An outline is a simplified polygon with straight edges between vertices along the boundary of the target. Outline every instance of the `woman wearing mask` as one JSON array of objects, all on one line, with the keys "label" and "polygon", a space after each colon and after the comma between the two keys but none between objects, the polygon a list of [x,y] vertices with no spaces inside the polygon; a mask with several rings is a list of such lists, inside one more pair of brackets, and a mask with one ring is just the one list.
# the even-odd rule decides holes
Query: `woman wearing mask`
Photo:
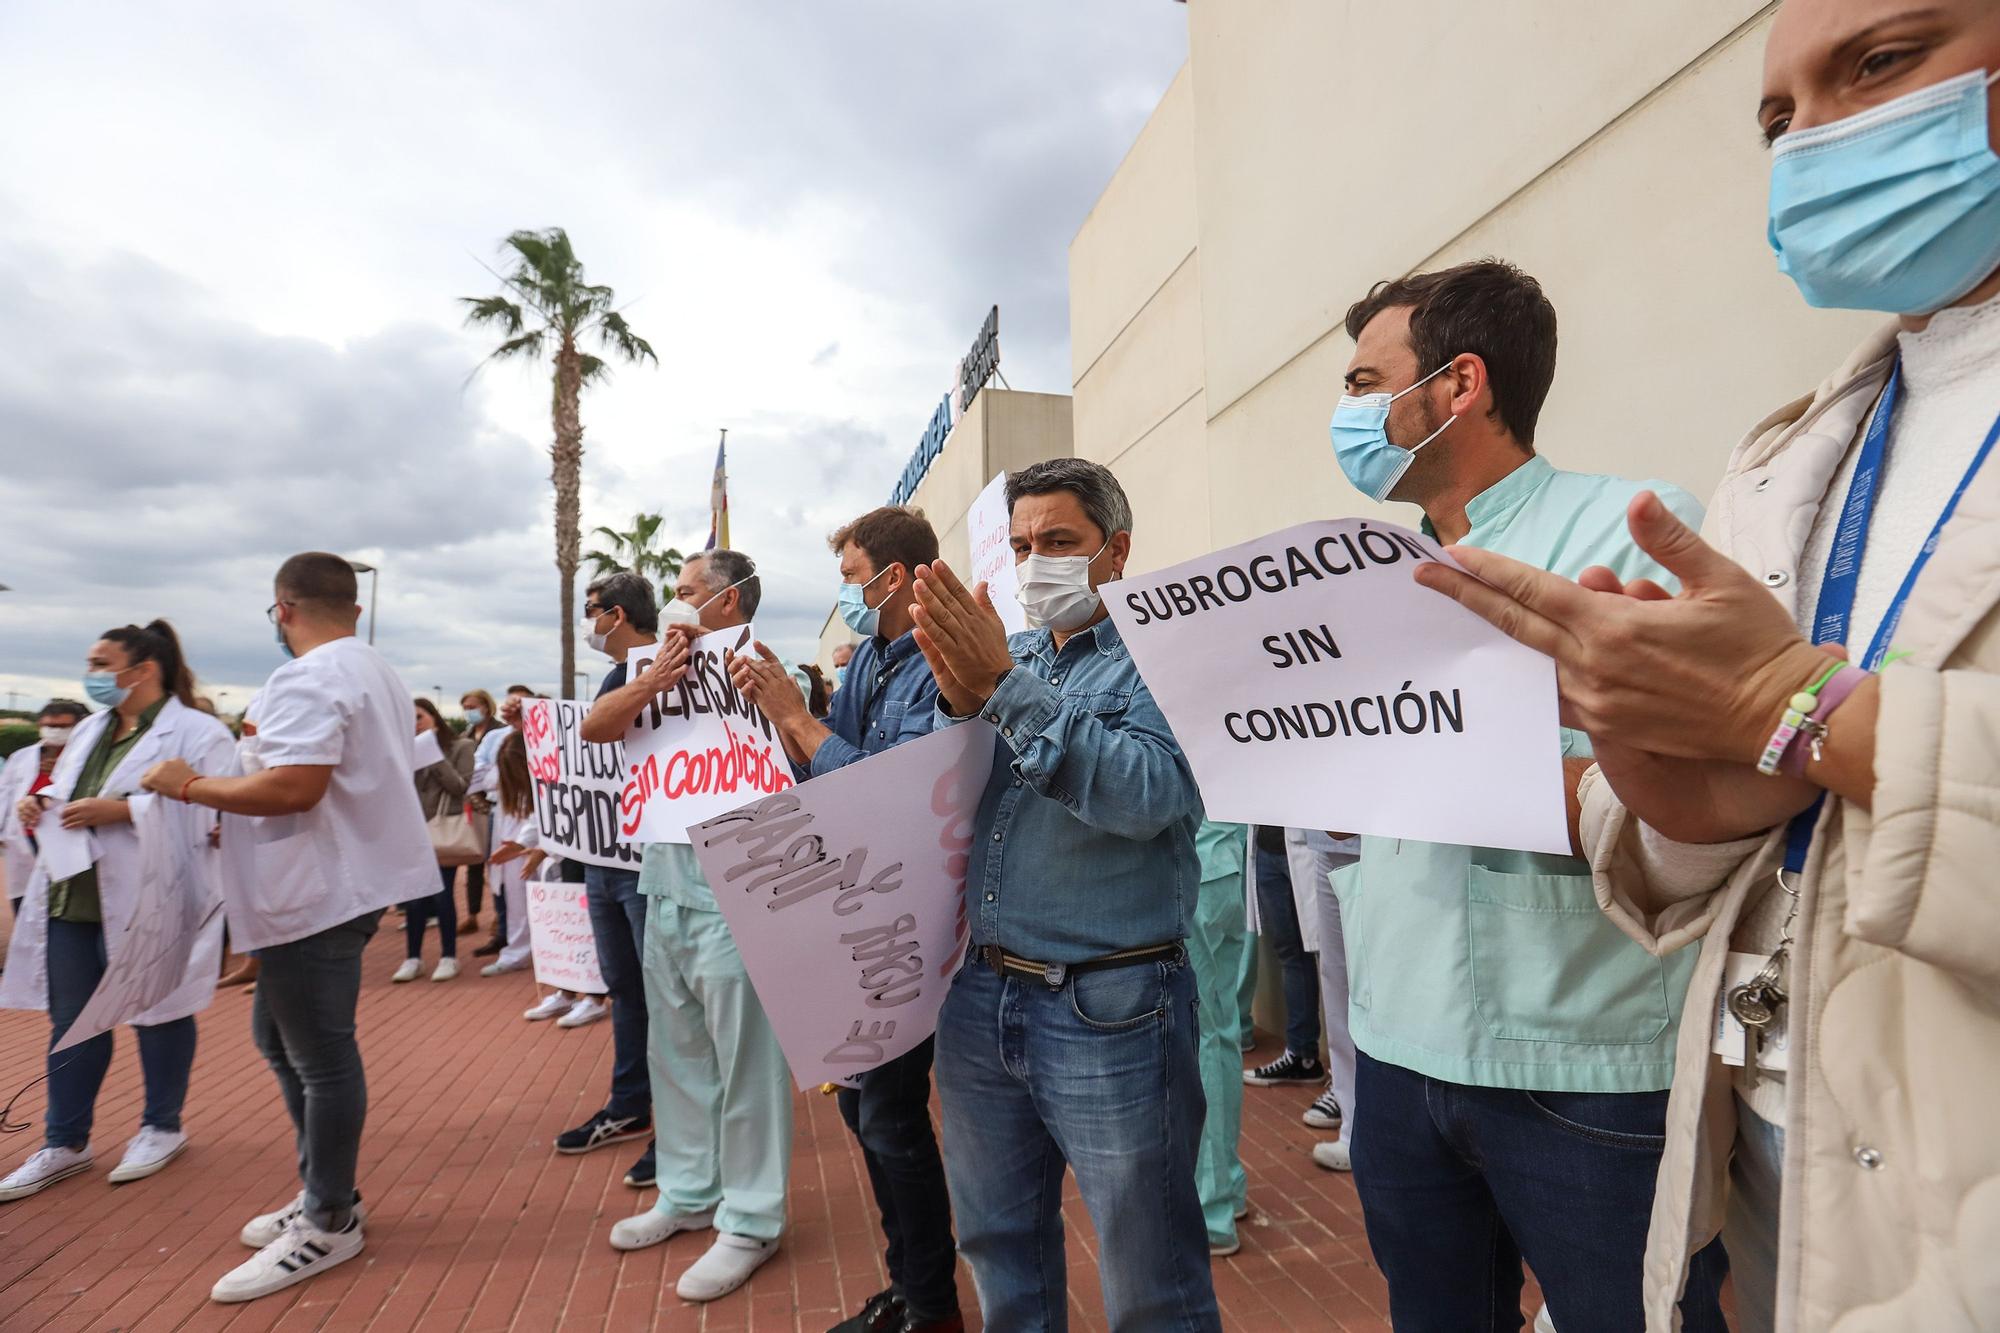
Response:
[{"label": "woman wearing mask", "polygon": [[[475,828],[482,846],[489,846],[491,806],[490,792],[480,779],[489,777],[482,770],[482,762],[490,764],[505,728],[498,719],[496,706],[491,694],[481,688],[462,695],[460,703],[467,725],[463,737],[474,747],[474,766],[469,788]],[[465,885],[466,913],[459,927],[468,935],[478,928],[480,911],[484,900],[485,866],[483,860],[466,866]]]},{"label": "woman wearing mask", "polygon": [[[464,803],[471,776],[474,752],[472,743],[454,734],[433,702],[421,696],[414,700],[416,732],[434,735],[443,758],[415,771],[414,780],[419,804],[426,821],[459,809]],[[436,983],[456,978],[457,915],[454,888],[458,867],[439,865],[441,888],[437,894],[405,903],[406,958],[390,979],[399,983],[416,980],[422,973],[422,942],[427,921],[437,918],[441,944],[441,958],[430,979]]]},{"label": "woman wearing mask", "polygon": [[493,962],[482,969],[482,976],[494,976],[528,967],[532,956],[527,914],[526,883],[547,857],[539,848],[531,775],[527,763],[525,740],[510,728],[499,746],[495,764],[499,798],[495,808],[493,865],[496,903],[503,903],[509,936]]},{"label": "woman wearing mask", "polygon": [[233,738],[222,724],[192,707],[192,680],[173,629],[158,619],[143,628],[130,625],[106,631],[87,657],[86,694],[104,710],[77,725],[45,789],[18,802],[15,816],[29,829],[88,830],[95,858],[89,868],[51,883],[45,860],[30,877],[0,990],[0,1007],[49,1010],[51,1025],[45,1145],[0,1183],[0,1202],[23,1198],[90,1167],[95,1102],[113,1053],[114,1036],[107,1031],[56,1054],[54,1049],[105,976],[109,953],[128,927],[150,858],[185,857],[188,873],[170,878],[167,891],[196,897],[186,908],[205,923],[175,991],[134,1020],[145,1089],[141,1128],[110,1177],[113,1184],[136,1180],[161,1170],[186,1147],[180,1119],[196,1044],[195,1013],[207,1005],[213,993],[221,949],[222,916],[208,836],[216,817],[209,811],[147,796],[150,808],[134,809],[142,774],[156,762],[178,757],[205,775],[229,772]]},{"label": "woman wearing mask", "polygon": [[10,902],[17,912],[37,855],[33,839],[23,826],[16,809],[22,799],[45,788],[52,781],[56,764],[76,727],[89,715],[83,704],[57,699],[46,704],[38,715],[39,742],[15,751],[0,767],[0,870]]},{"label": "woman wearing mask", "polygon": [[1487,585],[1427,564],[1418,576],[1557,660],[1567,720],[1592,735],[1599,768],[1582,781],[1582,833],[1604,909],[1628,933],[1660,954],[1702,940],[1683,1026],[1647,1259],[1648,1328],[1669,1330],[1689,1254],[1721,1229],[1732,1262],[1740,1329],[2000,1329],[2000,1141],[1991,1124],[2000,1095],[2000,799],[2000,347],[2000,169],[1991,89],[2000,67],[2000,4],[1951,0],[1912,10],[1887,0],[1786,0],[1770,30],[1759,124],[1773,148],[1769,239],[1808,303],[1895,315],[1814,393],[1777,410],[1739,445],[1699,538],[1642,495],[1631,510],[1634,537],[1684,583],[1680,596],[1590,570],[1574,585],[1476,550],[1459,556]]}]

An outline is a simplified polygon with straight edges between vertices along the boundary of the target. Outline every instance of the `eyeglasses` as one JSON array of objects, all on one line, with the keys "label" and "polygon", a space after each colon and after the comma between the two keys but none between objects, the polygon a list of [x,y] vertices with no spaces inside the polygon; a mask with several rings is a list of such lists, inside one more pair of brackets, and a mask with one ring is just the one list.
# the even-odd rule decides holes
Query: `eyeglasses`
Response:
[{"label": "eyeglasses", "polygon": [[295,606],[295,602],[289,599],[281,599],[267,608],[267,620],[274,625],[278,623],[278,611],[281,606]]},{"label": "eyeglasses", "polygon": [[583,607],[583,614],[594,619],[607,614],[610,609],[601,605],[586,603]]}]

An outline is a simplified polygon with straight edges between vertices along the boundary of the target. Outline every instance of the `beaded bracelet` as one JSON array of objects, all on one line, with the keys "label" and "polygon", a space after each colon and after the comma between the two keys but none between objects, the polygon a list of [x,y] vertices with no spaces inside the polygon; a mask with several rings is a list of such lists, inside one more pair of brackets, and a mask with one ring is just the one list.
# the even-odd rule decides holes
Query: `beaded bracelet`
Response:
[{"label": "beaded bracelet", "polygon": [[1790,696],[1778,726],[1768,741],[1756,766],[1759,773],[1766,776],[1776,776],[1785,754],[1816,707],[1821,689],[1846,665],[1835,661],[1818,679],[1802,690]]}]

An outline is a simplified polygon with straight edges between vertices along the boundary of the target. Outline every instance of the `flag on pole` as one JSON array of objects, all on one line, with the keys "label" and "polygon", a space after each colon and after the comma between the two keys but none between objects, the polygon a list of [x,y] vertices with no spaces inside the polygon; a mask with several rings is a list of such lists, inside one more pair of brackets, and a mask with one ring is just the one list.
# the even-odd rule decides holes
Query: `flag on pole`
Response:
[{"label": "flag on pole", "polygon": [[722,428],[713,478],[711,501],[712,518],[711,529],[704,549],[729,548],[730,543],[726,481],[726,428]]}]

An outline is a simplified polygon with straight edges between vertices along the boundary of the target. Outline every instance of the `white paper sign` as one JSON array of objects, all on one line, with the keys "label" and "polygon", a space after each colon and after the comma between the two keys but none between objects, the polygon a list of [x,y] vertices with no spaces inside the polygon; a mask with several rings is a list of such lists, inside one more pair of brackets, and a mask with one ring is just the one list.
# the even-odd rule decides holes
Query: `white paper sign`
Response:
[{"label": "white paper sign", "polygon": [[964,887],[974,818],[993,760],[995,735],[985,723],[970,722],[928,735],[714,818],[690,829],[696,854],[800,1087],[847,1081],[910,1050],[930,1035],[967,937]]},{"label": "white paper sign", "polygon": [[576,993],[603,994],[608,990],[601,974],[584,884],[536,878],[525,883],[533,965],[537,980],[544,985]]},{"label": "white paper sign", "polygon": [[443,761],[443,755],[436,733],[432,731],[417,732],[414,747],[413,770],[420,770]]},{"label": "white paper sign", "polygon": [[1009,634],[1023,632],[1027,627],[1026,617],[1017,598],[1017,574],[1010,539],[1010,517],[1005,495],[1006,473],[1002,472],[993,478],[971,505],[967,517],[968,538],[971,550],[971,577],[965,581],[968,587],[975,587],[979,581],[986,581],[993,605]]},{"label": "white paper sign", "polygon": [[[223,902],[210,868],[198,863],[208,850],[188,843],[178,828],[191,821],[175,821],[159,808],[157,796],[131,796],[132,819],[139,841],[140,872],[129,918],[116,939],[106,941],[106,966],[101,980],[54,1051],[59,1052],[146,1014],[182,988],[203,932],[219,920]],[[218,954],[208,954],[206,980],[212,987]]]},{"label": "white paper sign", "polygon": [[1568,850],[1554,665],[1450,600],[1415,583],[1411,573],[1421,561],[1450,559],[1441,546],[1417,533],[1370,519],[1307,523],[1105,589],[1111,615],[1189,760],[1211,819],[1347,831],[1427,841],[1560,853]]},{"label": "white paper sign", "polygon": [[[724,651],[753,652],[754,627],[746,625],[708,634],[693,642],[688,670],[683,680],[642,711],[624,738],[625,783],[620,794],[620,832],[632,842],[689,842],[689,826],[755,798],[794,786],[792,771],[772,723],[733,686],[724,663]],[[651,664],[654,648],[634,652],[630,670],[635,676]]]},{"label": "white paper sign", "polygon": [[44,809],[34,832],[39,851],[39,859],[52,884],[83,873],[95,862],[98,853],[88,827],[66,828],[61,825],[61,803],[51,802]]},{"label": "white paper sign", "polygon": [[552,855],[603,867],[638,870],[642,849],[620,832],[619,800],[625,781],[622,746],[617,743],[595,744],[582,741],[580,727],[589,705],[574,701],[537,699],[524,702],[521,728],[534,787],[539,846]]}]

